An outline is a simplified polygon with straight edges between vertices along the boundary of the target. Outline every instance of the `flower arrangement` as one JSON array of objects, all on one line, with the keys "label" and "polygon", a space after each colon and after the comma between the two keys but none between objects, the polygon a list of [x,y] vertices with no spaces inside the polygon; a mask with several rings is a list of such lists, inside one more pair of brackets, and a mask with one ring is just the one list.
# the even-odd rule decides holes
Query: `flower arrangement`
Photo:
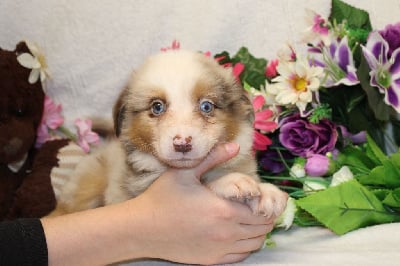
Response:
[{"label": "flower arrangement", "polygon": [[64,124],[64,118],[62,114],[62,104],[55,104],[53,100],[49,96],[45,96],[44,108],[41,123],[38,128],[37,134],[36,147],[39,147],[47,141],[58,138],[66,138],[70,139],[80,146],[84,152],[89,153],[91,148],[90,145],[96,145],[100,143],[100,138],[97,133],[92,131],[92,121],[89,119],[83,119],[77,118],[74,122],[77,131],[78,132],[74,133],[62,124]]},{"label": "flower arrangement", "polygon": [[[45,97],[42,119],[37,131],[37,137],[35,146],[39,147],[47,141],[57,138],[66,137],[74,141],[87,153],[90,151],[90,144],[95,145],[99,143],[100,139],[97,133],[96,133],[91,130],[92,122],[89,118],[84,120],[77,118],[74,123],[77,129],[77,134],[72,133],[69,129],[63,126],[64,122],[64,118],[62,114],[62,105],[54,103],[54,102],[47,94]],[[42,84],[45,89],[45,81],[49,74],[47,68],[47,64],[44,55],[36,44],[28,41],[25,41],[31,53],[23,53],[18,55],[17,59],[20,64],[26,68],[32,69],[28,79],[29,83],[36,83],[39,79]]]},{"label": "flower arrangement", "polygon": [[326,18],[310,10],[306,12],[310,25],[304,37],[304,54],[298,52],[292,45],[288,45],[278,53],[278,58],[268,61],[262,58],[255,58],[244,46],[233,57],[226,51],[213,56],[223,66],[232,66],[244,87],[252,97],[255,114],[254,147],[259,165],[260,176],[263,180],[274,183],[289,193],[291,197],[284,215],[279,220],[276,226],[288,229],[294,223],[300,226],[324,226],[340,235],[365,226],[400,221],[400,152],[398,148],[400,141],[400,123],[397,116],[400,111],[400,23],[378,30],[372,29],[368,13],[338,0],[333,0],[330,17]]}]

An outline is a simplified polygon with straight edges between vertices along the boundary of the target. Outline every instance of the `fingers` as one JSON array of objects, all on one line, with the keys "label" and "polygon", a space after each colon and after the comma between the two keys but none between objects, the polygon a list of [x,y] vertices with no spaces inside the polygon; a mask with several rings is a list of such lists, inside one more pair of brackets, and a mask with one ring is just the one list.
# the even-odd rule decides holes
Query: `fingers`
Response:
[{"label": "fingers", "polygon": [[241,228],[237,231],[239,231],[238,234],[239,235],[238,239],[250,239],[258,237],[263,236],[265,237],[267,233],[271,232],[274,226],[274,224],[272,223],[271,224],[257,225],[241,225]]},{"label": "fingers", "polygon": [[246,252],[248,253],[229,254],[225,255],[221,260],[222,261],[217,262],[217,264],[229,264],[242,261],[250,255],[250,252]]},{"label": "fingers", "polygon": [[199,164],[194,170],[196,172],[194,172],[197,178],[200,178],[202,174],[203,174],[217,165],[227,161],[237,155],[239,151],[239,145],[236,143],[225,143],[227,144],[219,145],[214,148],[204,161]]},{"label": "fingers", "polygon": [[262,235],[257,237],[249,239],[241,240],[237,241],[234,253],[226,254],[223,258],[222,256],[221,261],[217,262],[218,264],[222,264],[233,263],[241,261],[245,259],[253,252],[259,250],[262,246],[265,240],[266,235]]},{"label": "fingers", "polygon": [[261,215],[255,215],[248,206],[242,203],[233,201],[227,201],[227,203],[231,205],[235,211],[234,212],[235,221],[241,224],[250,225],[258,225],[273,224],[276,217],[268,217]]}]

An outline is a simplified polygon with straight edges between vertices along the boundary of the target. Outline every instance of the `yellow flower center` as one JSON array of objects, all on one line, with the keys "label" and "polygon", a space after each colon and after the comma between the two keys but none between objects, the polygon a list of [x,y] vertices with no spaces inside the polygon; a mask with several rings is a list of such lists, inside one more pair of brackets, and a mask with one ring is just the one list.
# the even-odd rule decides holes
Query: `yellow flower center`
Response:
[{"label": "yellow flower center", "polygon": [[308,83],[306,79],[301,77],[296,76],[292,81],[292,85],[295,90],[298,91],[302,92],[307,90],[307,87]]},{"label": "yellow flower center", "polygon": [[46,69],[48,67],[47,64],[46,59],[44,55],[41,54],[37,56],[37,60],[38,60],[40,64],[42,69]]}]

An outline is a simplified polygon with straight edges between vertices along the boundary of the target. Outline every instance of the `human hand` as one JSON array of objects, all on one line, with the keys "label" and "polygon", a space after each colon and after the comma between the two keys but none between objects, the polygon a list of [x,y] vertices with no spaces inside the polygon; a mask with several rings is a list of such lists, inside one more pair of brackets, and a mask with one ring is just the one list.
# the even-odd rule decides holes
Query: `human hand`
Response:
[{"label": "human hand", "polygon": [[218,146],[197,168],[186,170],[180,170],[172,169],[167,171],[150,186],[145,192],[135,199],[142,202],[138,205],[145,207],[149,214],[146,218],[152,225],[147,227],[141,232],[133,232],[143,234],[143,244],[148,250],[147,257],[154,257],[184,263],[208,264],[225,263],[230,263],[242,260],[252,252],[260,248],[265,239],[265,235],[273,229],[273,220],[262,216],[255,216],[247,206],[237,202],[221,199],[200,183],[199,179],[202,174],[213,167],[230,159],[238,153],[239,147],[236,143]]}]

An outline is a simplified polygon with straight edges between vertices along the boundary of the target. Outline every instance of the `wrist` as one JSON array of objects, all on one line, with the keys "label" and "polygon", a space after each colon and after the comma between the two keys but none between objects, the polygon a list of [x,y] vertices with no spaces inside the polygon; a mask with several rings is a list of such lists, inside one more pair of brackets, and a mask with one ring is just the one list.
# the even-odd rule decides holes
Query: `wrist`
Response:
[{"label": "wrist", "polygon": [[140,208],[136,208],[137,204],[132,201],[126,202],[95,209],[52,218],[43,218],[42,221],[47,241],[49,258],[49,265],[56,265],[63,264],[67,265],[98,264],[106,264],[129,259],[137,259],[147,256],[148,253],[141,244],[143,235],[140,230],[144,222],[148,223],[148,221],[142,221]]}]

